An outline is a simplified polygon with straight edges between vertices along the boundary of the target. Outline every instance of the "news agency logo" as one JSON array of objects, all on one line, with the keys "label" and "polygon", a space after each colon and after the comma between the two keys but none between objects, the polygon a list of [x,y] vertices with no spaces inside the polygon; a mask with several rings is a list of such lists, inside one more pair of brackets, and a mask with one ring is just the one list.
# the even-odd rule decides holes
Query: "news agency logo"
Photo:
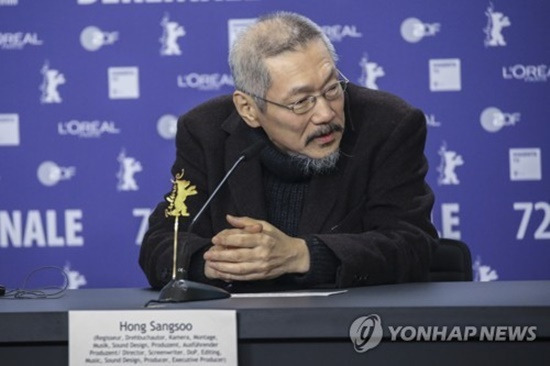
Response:
[{"label": "news agency logo", "polygon": [[45,161],[40,164],[37,170],[37,177],[40,183],[45,186],[49,187],[57,185],[60,181],[65,180],[69,180],[75,176],[76,172],[76,167],[66,167],[60,166],[56,163],[52,161]]},{"label": "news agency logo", "polygon": [[444,141],[441,146],[437,154],[440,155],[440,165],[435,169],[439,172],[439,176],[437,181],[438,185],[459,185],[460,183],[456,172],[456,168],[463,165],[464,161],[461,155],[460,155],[455,151],[449,150],[445,141]]},{"label": "news agency logo", "polygon": [[177,130],[177,117],[171,114],[167,114],[160,117],[157,122],[157,131],[159,135],[163,138],[167,140],[172,140],[175,138]]},{"label": "news agency logo", "polygon": [[142,164],[138,160],[133,157],[127,156],[125,151],[123,148],[116,159],[119,163],[119,170],[116,176],[118,180],[117,189],[119,191],[136,191],[140,189],[135,179],[135,174],[143,170]]},{"label": "news agency logo", "polygon": [[491,47],[506,46],[506,42],[503,36],[502,32],[505,27],[509,27],[511,24],[509,17],[500,12],[495,11],[494,6],[491,2],[485,13],[487,17],[487,24],[483,31],[486,36],[484,43],[485,47]]},{"label": "news agency logo", "polygon": [[108,77],[109,99],[136,99],[140,97],[139,80],[139,67],[108,67]]},{"label": "news agency logo", "polygon": [[360,317],[354,320],[349,329],[349,335],[355,350],[358,353],[364,353],[378,346],[381,341],[383,336],[382,323],[380,317],[376,314],[372,314]]},{"label": "news agency logo", "polygon": [[93,52],[98,50],[104,46],[114,44],[119,38],[119,32],[106,32],[95,26],[88,26],[81,31],[80,38],[80,42],[83,48],[89,51]]},{"label": "news agency logo", "polygon": [[19,119],[19,115],[14,113],[8,114],[0,114],[0,146],[19,146],[20,144]]},{"label": "news agency logo", "polygon": [[228,19],[228,47],[230,50],[233,43],[240,33],[248,27],[256,22],[256,18],[247,18],[243,19]]},{"label": "news agency logo", "polygon": [[480,122],[482,127],[488,132],[494,133],[500,131],[503,127],[508,126],[515,126],[519,122],[521,118],[521,114],[518,112],[503,112],[496,107],[491,106],[484,109],[480,115]]},{"label": "news agency logo", "polygon": [[42,84],[40,85],[41,95],[40,100],[42,104],[48,104],[61,103],[62,99],[58,89],[60,85],[66,84],[65,76],[60,71],[56,69],[50,68],[49,62],[46,60],[41,70],[41,73],[43,76]]},{"label": "news agency logo", "polygon": [[406,41],[410,43],[416,43],[420,41],[425,37],[433,37],[439,32],[441,27],[440,23],[425,23],[418,19],[413,17],[411,17],[404,20],[401,25],[400,30],[402,38]]},{"label": "news agency logo", "polygon": [[359,65],[361,68],[361,75],[358,81],[360,85],[370,89],[378,90],[377,79],[385,76],[384,68],[377,63],[369,60],[367,54],[364,54],[359,63]]},{"label": "news agency logo", "polygon": [[71,265],[68,261],[63,268],[63,270],[67,276],[68,285],[67,288],[70,289],[78,289],[83,286],[87,285],[87,281],[84,275],[83,275],[79,272],[71,268]]},{"label": "news agency logo", "polygon": [[213,74],[202,74],[194,72],[184,75],[177,75],[177,86],[181,88],[187,88],[194,89],[202,91],[216,91],[220,90],[224,87],[234,87],[234,82],[232,76],[229,74],[211,73]]},{"label": "news agency logo", "polygon": [[161,44],[160,52],[161,56],[178,56],[182,54],[181,50],[177,42],[179,38],[185,36],[186,32],[183,26],[176,22],[170,20],[170,17],[168,13],[166,13],[162,19],[160,24],[163,28],[163,32],[161,37],[159,40]]},{"label": "news agency logo", "polygon": [[[465,342],[471,341],[490,342],[529,342],[536,341],[537,337],[537,326],[512,325],[451,326],[439,325],[435,326],[431,325],[420,326],[400,325],[398,326],[390,325],[386,327],[390,336],[388,340],[392,342]],[[382,319],[375,313],[355,319],[349,329],[349,335],[354,348],[357,353],[364,353],[376,347],[380,344],[383,337]]]},{"label": "news agency logo", "polygon": [[482,263],[480,256],[477,256],[472,266],[474,277],[474,281],[479,282],[485,282],[496,281],[499,277],[497,271],[493,269],[488,265]]},{"label": "news agency logo", "polygon": [[510,179],[512,181],[538,181],[542,180],[541,150],[540,148],[509,148]]},{"label": "news agency logo", "polygon": [[343,25],[337,24],[335,25],[329,25],[321,26],[323,33],[333,42],[341,42],[345,37],[354,38],[361,38],[364,36],[357,29],[356,25]]},{"label": "news agency logo", "polygon": [[516,64],[512,66],[504,66],[502,69],[502,75],[505,80],[518,80],[526,82],[547,82],[550,78],[550,66],[545,64],[533,65]]},{"label": "news agency logo", "polygon": [[451,59],[429,59],[429,75],[430,91],[434,92],[447,91],[461,91],[461,60],[457,58]]},{"label": "news agency logo", "polygon": [[33,32],[0,32],[0,49],[5,50],[21,50],[28,46],[39,46],[43,45],[43,41],[39,39],[38,33]]},{"label": "news agency logo", "polygon": [[62,136],[70,136],[82,138],[99,138],[106,134],[110,134],[112,135],[120,133],[120,129],[116,125],[114,121],[100,120],[79,120],[74,119],[58,123],[58,134]]}]

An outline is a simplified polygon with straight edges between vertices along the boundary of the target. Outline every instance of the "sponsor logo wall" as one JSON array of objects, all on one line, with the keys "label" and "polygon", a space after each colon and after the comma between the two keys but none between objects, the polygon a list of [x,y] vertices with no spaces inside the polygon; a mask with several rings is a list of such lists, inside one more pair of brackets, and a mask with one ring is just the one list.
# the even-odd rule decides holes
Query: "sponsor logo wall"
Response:
[{"label": "sponsor logo wall", "polygon": [[65,2],[0,0],[0,283],[17,288],[28,273],[42,266],[58,266],[70,274],[71,287],[124,287],[147,286],[137,263],[140,241],[146,229],[148,214],[170,189],[170,167],[173,161],[177,117],[204,100],[234,91],[227,60],[228,47],[238,33],[262,13],[275,10],[300,11],[320,24],[340,55],[339,68],[353,83],[397,94],[424,111],[428,127],[426,154],[431,166],[427,178],[437,197],[432,217],[441,236],[464,240],[471,247],[475,277],[477,281],[550,279],[550,123],[550,53],[546,14],[550,14],[550,3],[543,0],[514,1],[505,0],[446,3],[398,0],[390,7],[384,2],[361,2],[354,0],[301,1],[281,0],[70,0]]}]

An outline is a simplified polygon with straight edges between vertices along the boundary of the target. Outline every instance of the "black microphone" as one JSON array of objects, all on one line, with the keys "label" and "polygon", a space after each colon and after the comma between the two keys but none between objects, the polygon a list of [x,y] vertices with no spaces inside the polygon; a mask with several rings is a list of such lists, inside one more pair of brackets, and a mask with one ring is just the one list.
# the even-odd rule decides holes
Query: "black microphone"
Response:
[{"label": "black microphone", "polygon": [[266,144],[262,139],[258,141],[241,152],[239,159],[243,156],[244,160],[248,159],[252,157],[253,157],[260,152],[265,148]]},{"label": "black microphone", "polygon": [[255,143],[244,150],[239,154],[239,156],[233,165],[228,171],[209,197],[192,220],[187,229],[187,233],[191,232],[194,225],[203,212],[208,206],[226,180],[231,176],[233,172],[240,163],[257,155],[266,145],[264,141],[260,140]]}]

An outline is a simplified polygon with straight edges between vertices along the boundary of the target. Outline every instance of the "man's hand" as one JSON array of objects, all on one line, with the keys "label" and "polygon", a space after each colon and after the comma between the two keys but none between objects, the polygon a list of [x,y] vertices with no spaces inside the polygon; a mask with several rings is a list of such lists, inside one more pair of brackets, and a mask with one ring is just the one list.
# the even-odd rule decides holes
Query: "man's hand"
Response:
[{"label": "man's hand", "polygon": [[310,261],[308,248],[304,240],[299,238],[290,237],[272,225],[268,222],[245,217],[235,217],[227,214],[227,221],[233,228],[223,230],[212,238],[213,247],[204,254],[205,264],[205,276],[211,279],[221,279],[227,281],[241,281],[271,279],[287,273],[306,273],[309,269]]}]

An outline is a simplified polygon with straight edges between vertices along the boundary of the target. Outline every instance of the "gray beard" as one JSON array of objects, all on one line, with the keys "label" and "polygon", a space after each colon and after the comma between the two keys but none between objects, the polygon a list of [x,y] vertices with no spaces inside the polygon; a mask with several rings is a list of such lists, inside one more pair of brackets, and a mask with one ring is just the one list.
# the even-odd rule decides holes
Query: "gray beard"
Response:
[{"label": "gray beard", "polygon": [[292,152],[288,152],[288,154],[296,165],[299,166],[302,171],[305,175],[318,175],[327,174],[333,172],[335,169],[340,156],[340,151],[336,149],[336,151],[325,157],[318,159],[310,158],[310,157]]}]

